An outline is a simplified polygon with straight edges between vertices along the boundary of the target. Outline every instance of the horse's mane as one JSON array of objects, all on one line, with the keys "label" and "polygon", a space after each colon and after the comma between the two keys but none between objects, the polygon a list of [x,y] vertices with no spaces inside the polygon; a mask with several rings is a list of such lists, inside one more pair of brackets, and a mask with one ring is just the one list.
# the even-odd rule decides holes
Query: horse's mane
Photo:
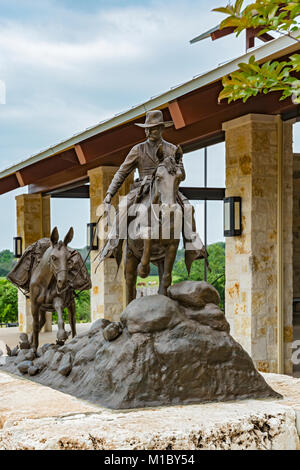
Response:
[{"label": "horse's mane", "polygon": [[55,246],[55,249],[56,247],[59,251],[61,249],[64,244],[62,241],[58,241]]},{"label": "horse's mane", "polygon": [[169,174],[173,175],[177,173],[176,172],[178,167],[178,165],[174,157],[175,156],[167,156],[163,158],[163,159],[156,168],[153,174],[152,179],[154,180],[157,171],[159,167],[163,167],[162,166],[166,168]]}]

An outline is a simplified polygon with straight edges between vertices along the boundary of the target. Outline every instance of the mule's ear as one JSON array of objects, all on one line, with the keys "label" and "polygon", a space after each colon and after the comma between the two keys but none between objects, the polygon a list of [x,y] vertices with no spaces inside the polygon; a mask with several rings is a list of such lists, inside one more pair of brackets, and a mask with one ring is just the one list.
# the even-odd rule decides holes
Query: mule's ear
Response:
[{"label": "mule's ear", "polygon": [[164,158],[163,149],[162,145],[160,145],[157,151],[156,155],[160,163],[161,162],[162,162]]},{"label": "mule's ear", "polygon": [[66,236],[65,235],[64,244],[66,247],[72,240],[74,235],[74,231],[73,227],[71,227],[68,232]]},{"label": "mule's ear", "polygon": [[57,227],[55,227],[52,231],[50,238],[52,245],[54,245],[58,242],[59,238],[59,235]]},{"label": "mule's ear", "polygon": [[175,160],[177,164],[181,163],[183,155],[183,153],[182,149],[180,145],[178,145],[176,151],[175,156]]}]

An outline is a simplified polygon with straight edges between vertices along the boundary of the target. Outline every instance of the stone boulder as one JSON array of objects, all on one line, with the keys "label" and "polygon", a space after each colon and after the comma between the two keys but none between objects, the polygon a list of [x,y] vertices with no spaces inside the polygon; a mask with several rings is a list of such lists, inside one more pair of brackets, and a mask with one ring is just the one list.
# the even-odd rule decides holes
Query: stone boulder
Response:
[{"label": "stone boulder", "polygon": [[130,334],[139,333],[154,333],[174,326],[182,320],[180,309],[178,304],[165,296],[159,295],[152,295],[133,300],[122,313],[120,318],[120,322],[123,327],[127,329]]},{"label": "stone boulder", "polygon": [[184,281],[173,285],[168,288],[168,295],[171,299],[176,300],[181,304],[187,307],[191,307],[197,309],[205,307],[205,305],[210,304],[220,305],[220,297],[218,291],[211,285],[204,281]]},{"label": "stone boulder", "polygon": [[177,405],[253,398],[280,397],[266,382],[256,369],[249,355],[229,334],[229,326],[222,311],[218,308],[219,298],[214,288],[206,283],[186,281],[169,289],[170,298],[159,295],[145,297],[132,301],[123,312],[119,323],[106,320],[97,320],[88,332],[79,335],[61,347],[52,345],[40,351],[41,356],[34,359],[31,364],[24,362],[24,350],[20,351],[17,358],[7,358],[5,369],[11,372],[28,376],[30,367],[30,379],[62,391],[113,409],[120,409],[169,405]]}]

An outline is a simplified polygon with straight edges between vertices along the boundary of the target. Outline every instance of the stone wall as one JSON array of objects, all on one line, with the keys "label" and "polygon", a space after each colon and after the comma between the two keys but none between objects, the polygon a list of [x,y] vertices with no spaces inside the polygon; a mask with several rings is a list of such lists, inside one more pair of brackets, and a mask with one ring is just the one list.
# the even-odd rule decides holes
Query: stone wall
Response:
[{"label": "stone wall", "polygon": [[[226,196],[242,196],[242,235],[238,237],[227,237],[226,242],[226,316],[231,325],[232,334],[250,354],[259,370],[267,372],[278,372],[277,327],[278,321],[277,264],[278,255],[277,250],[277,207],[279,132],[279,119],[275,116],[250,114],[223,124],[226,135]],[[292,373],[291,355],[292,325],[292,123],[283,123],[283,198],[283,228],[284,298],[285,372]]]},{"label": "stone wall", "polygon": [[[293,269],[294,267],[293,276],[293,290],[294,288],[293,296],[300,298],[300,154],[294,154],[293,167]],[[300,302],[297,307],[298,311],[300,307]]]}]

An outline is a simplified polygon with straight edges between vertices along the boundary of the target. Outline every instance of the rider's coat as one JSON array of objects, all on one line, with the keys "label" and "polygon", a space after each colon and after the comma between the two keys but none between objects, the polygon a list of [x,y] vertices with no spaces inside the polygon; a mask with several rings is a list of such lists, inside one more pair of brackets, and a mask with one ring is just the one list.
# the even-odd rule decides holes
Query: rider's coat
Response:
[{"label": "rider's coat", "polygon": [[[158,165],[159,161],[156,155],[159,147],[161,144],[164,155],[175,155],[177,148],[176,146],[162,139],[159,143],[153,143],[148,140],[133,147],[127,156],[125,160],[116,173],[107,191],[110,195],[114,196],[121,186],[126,178],[136,169],[138,169],[140,182],[147,176],[151,177]],[[180,164],[184,173],[182,161]]]}]

